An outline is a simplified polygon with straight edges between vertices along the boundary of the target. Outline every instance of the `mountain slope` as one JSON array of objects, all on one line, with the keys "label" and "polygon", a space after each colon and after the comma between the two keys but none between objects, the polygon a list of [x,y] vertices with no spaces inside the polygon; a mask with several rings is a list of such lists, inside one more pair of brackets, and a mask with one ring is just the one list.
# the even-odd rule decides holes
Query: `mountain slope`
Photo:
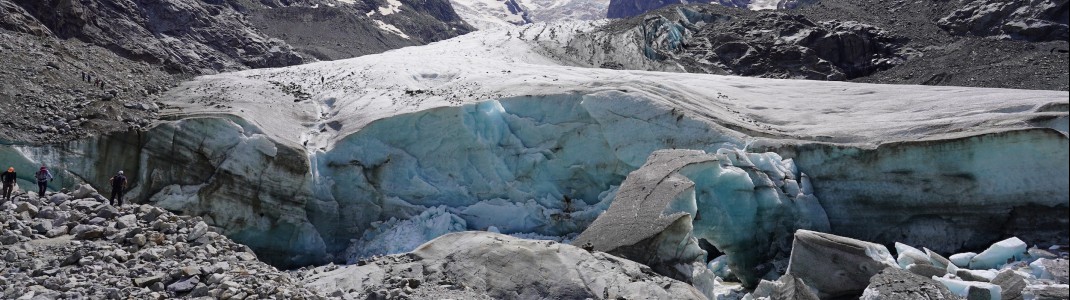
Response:
[{"label": "mountain slope", "polygon": [[11,109],[5,121],[0,123],[0,143],[49,143],[109,132],[139,129],[157,117],[155,100],[158,93],[185,79],[196,75],[255,68],[288,66],[312,61],[348,58],[406,46],[419,45],[459,35],[472,30],[453,11],[448,2],[435,0],[361,1],[310,0],[306,1],[157,1],[102,0],[86,1],[42,1],[0,0],[0,50],[5,58],[0,63],[0,105]]},{"label": "mountain slope", "polygon": [[[1067,90],[1068,40],[1062,33],[1067,26],[1065,13],[1059,15],[1058,8],[1067,6],[1067,1],[1039,0],[1027,5],[1020,1],[981,0],[969,2],[910,2],[869,2],[829,0],[800,6],[795,10],[755,11],[714,4],[677,6],[654,10],[637,17],[612,22],[603,27],[604,35],[631,35],[646,58],[656,65],[669,66],[660,70],[782,78],[796,78],[826,80],[851,80],[860,82]],[[624,61],[619,66],[632,69],[634,64]],[[984,10],[977,7],[999,7],[999,10]]]},{"label": "mountain slope", "polygon": [[480,29],[489,29],[498,27],[529,24],[534,22],[583,21],[603,19],[609,0],[503,0],[451,0],[452,5],[467,22]]}]

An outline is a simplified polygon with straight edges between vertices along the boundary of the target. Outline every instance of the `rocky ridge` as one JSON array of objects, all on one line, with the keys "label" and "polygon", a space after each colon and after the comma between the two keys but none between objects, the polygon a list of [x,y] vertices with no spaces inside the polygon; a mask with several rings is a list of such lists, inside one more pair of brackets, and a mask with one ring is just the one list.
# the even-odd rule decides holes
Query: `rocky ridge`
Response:
[{"label": "rocky ridge", "polygon": [[197,217],[179,216],[160,208],[147,205],[128,205],[114,206],[86,184],[72,192],[48,193],[46,198],[40,198],[34,193],[19,193],[13,200],[0,204],[0,275],[0,298],[66,299],[161,299],[175,297],[209,297],[213,299],[323,299],[321,295],[300,285],[291,275],[259,261],[248,247],[231,241]]},{"label": "rocky ridge", "polygon": [[[648,69],[793,79],[846,80],[871,83],[945,85],[1029,89],[1067,90],[1068,40],[1066,36],[1066,0],[1017,1],[983,0],[968,2],[946,1],[886,1],[870,2],[827,0],[813,3],[797,3],[795,10],[757,11],[721,4],[696,4],[672,6],[651,10],[642,15],[609,23],[602,30],[610,35],[637,31],[642,53],[650,60],[672,68],[658,67]],[[631,68],[627,62],[622,67]]]}]

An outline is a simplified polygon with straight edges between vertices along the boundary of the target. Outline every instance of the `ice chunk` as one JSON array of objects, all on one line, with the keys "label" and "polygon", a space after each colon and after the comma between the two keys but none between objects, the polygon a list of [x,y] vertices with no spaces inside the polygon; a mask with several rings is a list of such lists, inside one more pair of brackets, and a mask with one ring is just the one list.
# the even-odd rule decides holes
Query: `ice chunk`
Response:
[{"label": "ice chunk", "polygon": [[968,267],[970,262],[977,253],[971,252],[964,253],[958,253],[950,256],[949,259],[955,266],[964,268]]},{"label": "ice chunk", "polygon": [[721,278],[727,278],[732,275],[730,269],[729,269],[727,260],[728,256],[726,255],[721,255],[712,260],[708,264],[708,268],[717,276]]},{"label": "ice chunk", "polygon": [[905,269],[912,264],[931,264],[927,254],[918,249],[902,243],[896,242],[894,246],[898,255],[896,261],[901,268]]},{"label": "ice chunk", "polygon": [[937,277],[935,276],[931,278],[944,284],[952,293],[962,297],[967,297],[970,293],[970,289],[981,289],[987,291],[990,300],[1000,300],[1002,288],[998,285],[983,282],[965,281],[943,277]]},{"label": "ice chunk", "polygon": [[984,251],[971,258],[969,265],[969,269],[995,269],[1011,261],[1023,258],[1026,254],[1027,247],[1026,243],[1016,237],[1012,237],[1007,239],[997,242]]},{"label": "ice chunk", "polygon": [[347,262],[353,263],[361,259],[373,256],[400,253],[410,251],[420,245],[446,233],[462,231],[466,230],[466,223],[462,218],[446,211],[446,206],[439,206],[424,211],[411,219],[401,221],[394,219],[381,223],[378,227],[368,231],[358,240],[351,244],[347,252]]}]

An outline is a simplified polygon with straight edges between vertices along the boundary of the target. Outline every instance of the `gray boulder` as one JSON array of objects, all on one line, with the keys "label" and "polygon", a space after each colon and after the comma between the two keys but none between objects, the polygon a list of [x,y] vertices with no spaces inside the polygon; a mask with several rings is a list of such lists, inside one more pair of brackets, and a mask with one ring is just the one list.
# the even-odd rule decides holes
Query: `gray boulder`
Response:
[{"label": "gray boulder", "polygon": [[917,275],[894,267],[884,269],[876,275],[870,278],[870,283],[865,289],[860,299],[863,300],[919,300],[926,299],[930,300],[945,299],[949,300],[954,299],[958,299],[958,297],[950,292],[943,284],[927,277]]},{"label": "gray boulder", "polygon": [[870,283],[870,278],[888,267],[898,268],[897,264],[885,246],[830,234],[804,230],[800,230],[795,233],[795,238],[792,249],[790,262],[787,273],[801,279],[811,287],[817,290],[821,298],[852,296],[860,296]]},{"label": "gray boulder", "polygon": [[1001,300],[1019,300],[1023,299],[1022,293],[1024,289],[1028,284],[1024,277],[1010,270],[1004,270],[991,280],[991,283],[1001,286]]},{"label": "gray boulder", "polygon": [[768,281],[762,280],[751,295],[756,298],[764,298],[780,300],[817,300],[819,299],[804,281],[790,274],[782,275],[777,281]]},{"label": "gray boulder", "polygon": [[550,241],[525,240],[495,233],[470,231],[447,234],[422,245],[411,253],[382,257],[373,261],[340,267],[328,266],[312,270],[314,274],[304,279],[305,286],[324,291],[335,291],[340,297],[348,291],[355,293],[347,296],[361,299],[386,296],[397,288],[399,294],[392,298],[405,294],[410,298],[464,298],[527,299],[620,299],[704,299],[703,295],[691,285],[658,275],[643,265],[600,252],[589,252],[577,247]]}]

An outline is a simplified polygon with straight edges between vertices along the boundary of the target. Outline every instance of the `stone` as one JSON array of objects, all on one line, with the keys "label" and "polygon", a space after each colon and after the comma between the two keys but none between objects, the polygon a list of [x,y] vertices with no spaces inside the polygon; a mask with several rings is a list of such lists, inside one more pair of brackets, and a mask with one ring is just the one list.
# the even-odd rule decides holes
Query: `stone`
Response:
[{"label": "stone", "polygon": [[107,219],[112,219],[119,214],[119,210],[113,206],[109,205],[104,205],[96,210],[96,217]]},{"label": "stone", "polygon": [[241,260],[244,261],[253,261],[257,260],[257,258],[255,254],[248,252],[238,252],[234,254],[237,257]]},{"label": "stone", "polygon": [[1070,266],[1070,262],[1066,259],[1044,259],[1042,263],[1046,272],[1050,273],[1055,281],[1060,284],[1067,284],[1070,278],[1070,274],[1068,274],[1068,266]]},{"label": "stone", "polygon": [[133,284],[138,287],[147,287],[155,283],[158,283],[163,280],[163,276],[159,275],[154,276],[150,276],[137,278],[133,279]]},{"label": "stone", "polygon": [[59,193],[53,195],[49,197],[49,201],[48,202],[54,205],[58,205],[67,201],[71,198],[71,197],[66,194]]},{"label": "stone", "polygon": [[997,275],[990,283],[998,285],[1001,287],[1001,300],[1022,300],[1023,298],[1022,292],[1028,284],[1025,278],[1011,270],[1004,270]]},{"label": "stone", "polygon": [[71,229],[71,233],[74,234],[76,239],[86,240],[91,239],[98,239],[104,236],[104,230],[102,227],[93,225],[86,225],[82,224],[78,225]]},{"label": "stone", "polygon": [[1063,300],[1070,299],[1070,290],[1065,286],[1043,285],[1030,285],[1023,291],[1023,295],[1025,295],[1026,299],[1043,300]]},{"label": "stone", "polygon": [[795,239],[793,244],[787,273],[801,279],[815,289],[821,299],[845,296],[860,296],[870,283],[870,278],[888,267],[898,268],[897,264],[885,246],[834,235],[804,230],[798,230],[795,234]]},{"label": "stone", "polygon": [[209,285],[213,285],[223,281],[226,277],[222,274],[210,274],[208,278],[207,282]]},{"label": "stone", "polygon": [[196,288],[199,283],[199,279],[196,277],[190,277],[185,279],[177,281],[167,286],[166,289],[171,292],[176,293],[184,293],[189,292]]},{"label": "stone", "polygon": [[187,236],[186,241],[195,241],[205,235],[209,231],[209,226],[205,222],[201,221],[196,223],[192,229]]},{"label": "stone", "polygon": [[143,234],[137,234],[130,238],[130,242],[138,246],[143,246],[148,243],[147,237]]},{"label": "stone", "polygon": [[33,228],[37,233],[44,234],[45,234],[53,229],[53,225],[51,221],[47,220],[42,220],[44,221],[40,221],[34,222]]},{"label": "stone", "polygon": [[138,225],[137,220],[137,216],[133,214],[129,214],[121,216],[117,219],[115,227],[118,229],[122,229],[135,227]]},{"label": "stone", "polygon": [[197,276],[201,274],[200,268],[198,267],[181,267],[180,270],[181,274],[186,277]]},{"label": "stone", "polygon": [[205,297],[209,295],[209,290],[208,286],[198,283],[193,289],[188,296],[193,297]]},{"label": "stone", "polygon": [[157,218],[167,212],[157,207],[150,207],[147,211],[143,211],[140,219],[147,222],[151,223],[158,220]]},{"label": "stone", "polygon": [[77,186],[74,192],[71,193],[71,196],[76,199],[91,198],[93,195],[99,193],[93,187],[87,184],[81,184]]},{"label": "stone", "polygon": [[17,235],[9,234],[3,234],[5,235],[0,235],[0,245],[12,245],[19,242],[19,238]]},{"label": "stone", "polygon": [[68,232],[68,227],[65,225],[57,227],[56,227],[46,233],[45,236],[51,238],[63,235],[66,235]]},{"label": "stone", "polygon": [[942,268],[927,264],[923,265],[913,264],[907,267],[907,271],[922,276],[926,278],[937,277],[942,277],[947,273],[946,268]]},{"label": "stone", "polygon": [[968,287],[966,299],[969,300],[987,300],[998,299],[999,295],[994,295],[997,297],[993,299],[992,290],[990,289],[981,288],[973,286]]},{"label": "stone", "polygon": [[20,213],[27,212],[32,217],[37,215],[39,211],[38,207],[28,202],[19,202],[15,210],[16,213]]},{"label": "stone", "polygon": [[[353,265],[341,266],[330,272],[321,272],[304,279],[301,285],[326,291],[355,289],[372,291],[381,289],[402,291],[398,283],[405,284],[404,280],[391,282],[392,278],[418,278],[426,273],[417,270],[439,270],[432,281],[471,282],[468,292],[490,298],[524,299],[533,298],[555,299],[614,298],[639,299],[705,299],[704,295],[691,285],[653,273],[649,267],[601,252],[588,252],[578,247],[546,241],[527,240],[483,231],[468,231],[447,234],[430,241],[414,251],[409,253],[385,257],[381,264]],[[365,283],[351,278],[367,278]],[[469,278],[481,278],[477,284]],[[605,283],[595,286],[589,282]],[[420,281],[428,282],[426,276]]]},{"label": "stone", "polygon": [[116,288],[106,288],[105,292],[107,299],[121,299],[121,297],[120,290]]},{"label": "stone", "polygon": [[819,300],[818,296],[814,294],[808,285],[800,279],[790,274],[785,274],[776,281],[770,281],[762,280],[757,286],[752,294],[756,298],[762,299],[795,300]]}]

